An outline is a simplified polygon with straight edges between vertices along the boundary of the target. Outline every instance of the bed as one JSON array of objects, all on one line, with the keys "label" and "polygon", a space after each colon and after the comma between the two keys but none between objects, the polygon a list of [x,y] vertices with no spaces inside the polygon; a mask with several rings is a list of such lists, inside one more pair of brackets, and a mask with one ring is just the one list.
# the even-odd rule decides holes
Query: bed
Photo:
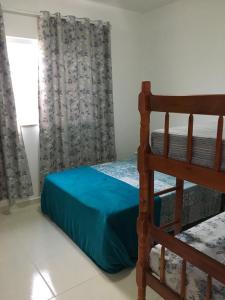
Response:
[{"label": "bed", "polygon": [[[191,246],[225,265],[225,213],[222,213],[192,228],[177,235],[176,238]],[[203,272],[199,269],[188,263],[186,269],[186,300],[204,300],[205,298],[207,286],[207,274]],[[178,293],[181,289],[181,284],[180,275],[182,267],[182,259],[172,252],[166,249],[165,252],[165,284]],[[162,248],[161,245],[157,245],[151,250],[150,257],[150,267],[156,275],[160,276],[161,256],[161,252]],[[213,279],[212,284],[212,300],[225,300],[225,285],[223,285],[219,282]]]},{"label": "bed", "polygon": [[[138,300],[146,300],[146,286],[150,286],[165,300],[221,300],[225,298],[225,213],[221,213],[214,217],[194,226],[186,231],[182,232],[182,210],[184,198],[183,185],[185,180],[225,193],[225,174],[224,170],[225,144],[224,133],[225,95],[164,96],[151,94],[151,82],[143,82],[141,92],[139,96],[139,109],[141,117],[140,144],[138,155],[138,167],[140,178],[140,189],[138,227],[138,260],[136,269],[138,292]],[[154,198],[154,178],[155,172],[161,172],[176,177],[176,182],[174,188],[176,192],[174,208],[174,216],[172,222],[155,226],[153,217],[155,209]],[[210,128],[195,127],[194,114],[217,116],[218,120],[215,128]],[[150,117],[152,112],[165,112],[165,118],[164,129],[153,132],[150,138]],[[170,128],[170,113],[189,114],[187,127]],[[173,228],[172,232],[166,229]],[[151,138],[151,145],[148,143]]]},{"label": "bed", "polygon": [[[137,170],[137,161],[136,156],[128,160],[112,162],[89,167],[82,167],[50,174],[45,179],[41,199],[41,204],[42,212],[45,214],[63,230],[100,268],[109,273],[115,273],[125,268],[132,267],[136,264],[137,258],[137,245],[136,222],[138,214],[139,182],[139,176]],[[216,214],[221,211],[222,201],[221,193],[213,191],[185,181],[184,188],[184,206],[182,222],[183,226],[187,225]],[[156,225],[164,224],[173,218],[175,197],[173,191],[165,195],[156,196],[155,201],[156,209],[154,219]],[[155,178],[155,192],[171,188],[175,182],[175,178],[161,173],[156,173]]]}]

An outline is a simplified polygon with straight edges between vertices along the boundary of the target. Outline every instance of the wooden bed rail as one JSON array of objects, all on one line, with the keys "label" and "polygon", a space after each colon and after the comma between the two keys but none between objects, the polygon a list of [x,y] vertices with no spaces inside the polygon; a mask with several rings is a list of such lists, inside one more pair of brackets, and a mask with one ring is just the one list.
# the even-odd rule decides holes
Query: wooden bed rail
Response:
[{"label": "wooden bed rail", "polygon": [[150,111],[161,112],[176,113],[191,114],[214,115],[220,115],[225,116],[225,95],[214,95],[216,94],[208,95],[201,95],[179,96],[173,96],[153,95],[151,92],[151,83],[147,81],[142,83],[142,93],[149,94],[149,103],[146,103],[146,110]]},{"label": "wooden bed rail", "polygon": [[166,158],[162,156],[151,154],[146,154],[146,164],[149,168],[149,169],[168,174],[175,177],[185,180],[217,190],[221,192],[225,193],[225,172],[221,172],[210,168],[203,167],[185,162],[172,159]]},{"label": "wooden bed rail", "polygon": [[185,261],[190,263],[197,267],[204,272],[212,277],[216,279],[225,285],[225,270],[224,265],[216,261],[205,254],[188,245],[172,236],[171,236],[159,229],[152,227],[150,229],[150,233],[154,239],[154,240],[184,259]]},{"label": "wooden bed rail", "polygon": [[[166,300],[184,300],[186,291],[186,266],[188,262],[199,268],[208,275],[208,277],[205,300],[210,300],[212,292],[212,277],[225,284],[225,266],[192,247],[164,232],[170,226],[174,227],[174,234],[180,233],[182,227],[183,189],[184,179],[200,185],[225,193],[225,172],[221,171],[223,143],[223,133],[225,109],[225,95],[207,95],[185,96],[162,96],[152,95],[150,82],[146,81],[142,83],[142,90],[139,96],[139,109],[141,117],[140,142],[140,146],[138,150],[138,167],[140,182],[140,192],[139,215],[137,223],[138,237],[138,253],[137,272],[138,300],[145,300],[146,285],[150,285],[154,289]],[[193,151],[193,140],[194,114],[211,115],[218,116],[217,134],[216,138],[214,163],[212,168],[203,167],[192,163]],[[189,114],[187,137],[187,148],[186,161],[179,161],[169,157],[170,135],[169,136],[170,113],[178,113]],[[176,191],[175,209],[175,216],[173,221],[168,224],[164,224],[157,228],[154,224],[154,196],[158,196],[172,191]],[[171,290],[165,283],[165,251],[166,247],[183,259],[181,270],[181,287],[179,295]],[[150,131],[150,114],[152,111],[159,112],[165,112],[164,135],[164,144],[163,155],[157,155],[153,154],[149,143]],[[172,188],[154,194],[154,171],[158,171],[176,177],[176,187]],[[151,273],[149,261],[149,254],[156,241],[162,245],[161,250],[160,280]]]},{"label": "wooden bed rail", "polygon": [[[151,95],[150,100],[151,103],[150,108],[148,105],[148,109],[152,111],[161,112],[180,113],[191,114],[214,115],[225,115],[225,95],[206,95],[184,96],[163,96]],[[182,103],[182,105],[179,104]],[[212,104],[213,101],[213,106]]]}]

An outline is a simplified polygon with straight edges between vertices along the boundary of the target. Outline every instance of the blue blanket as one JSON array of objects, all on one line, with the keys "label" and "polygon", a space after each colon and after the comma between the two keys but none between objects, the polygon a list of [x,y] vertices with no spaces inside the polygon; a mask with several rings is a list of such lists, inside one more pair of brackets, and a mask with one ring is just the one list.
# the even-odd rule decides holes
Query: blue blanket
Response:
[{"label": "blue blanket", "polygon": [[[115,273],[127,267],[133,267],[137,259],[137,244],[136,223],[138,212],[139,190],[130,185],[96,170],[90,167],[81,167],[47,175],[45,179],[41,200],[41,206],[43,213],[49,216],[98,266],[109,273]],[[156,206],[155,222],[158,226],[160,219],[160,210],[161,202],[159,197],[155,200]]]}]

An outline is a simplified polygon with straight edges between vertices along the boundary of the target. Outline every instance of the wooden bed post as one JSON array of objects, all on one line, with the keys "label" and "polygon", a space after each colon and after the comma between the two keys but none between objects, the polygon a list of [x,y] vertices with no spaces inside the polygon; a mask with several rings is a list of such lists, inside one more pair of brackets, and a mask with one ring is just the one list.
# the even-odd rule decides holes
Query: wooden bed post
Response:
[{"label": "wooden bed post", "polygon": [[151,151],[149,143],[150,121],[150,104],[151,86],[150,82],[142,82],[142,90],[139,96],[139,109],[141,117],[140,144],[138,151],[138,168],[140,179],[140,194],[139,211],[139,215],[137,223],[138,241],[138,251],[137,274],[138,296],[138,300],[146,300],[146,272],[149,267],[150,236],[149,231],[149,222],[151,222],[150,203],[150,199],[154,197],[154,180],[153,171],[148,170],[146,160],[147,156]]},{"label": "wooden bed post", "polygon": [[[137,272],[138,300],[146,300],[146,286],[148,285],[161,295],[164,299],[173,300],[181,300],[185,298],[186,292],[187,270],[187,263],[189,263],[208,275],[208,279],[205,299],[210,300],[212,297],[212,280],[215,279],[225,285],[225,270],[224,265],[172,235],[164,231],[173,226],[175,234],[181,231],[182,225],[182,215],[184,180],[186,180],[225,193],[225,172],[221,171],[223,143],[223,133],[225,110],[225,95],[172,96],[151,95],[151,82],[142,82],[142,90],[139,96],[139,109],[141,117],[140,144],[138,151],[138,169],[140,177],[140,192],[139,215],[137,223],[138,237],[138,253]],[[193,136],[194,114],[219,116],[217,130],[216,147],[214,164],[213,168],[192,164],[193,152]],[[187,154],[186,161],[176,160],[170,156],[170,147],[169,125],[170,113],[190,114],[189,116],[187,146]],[[173,191],[176,191],[175,214],[175,220],[171,223],[163,224],[158,228],[154,223],[154,195],[159,196]],[[150,133],[150,116],[151,112],[165,112],[164,139],[164,150],[162,155],[152,153],[149,143]],[[165,275],[165,248],[174,253],[182,259],[180,292],[175,292],[166,284]],[[154,193],[154,171],[165,173],[176,178],[176,186],[156,193]],[[160,270],[159,278],[155,276],[150,263],[150,250],[154,245],[154,241],[161,245]]]}]

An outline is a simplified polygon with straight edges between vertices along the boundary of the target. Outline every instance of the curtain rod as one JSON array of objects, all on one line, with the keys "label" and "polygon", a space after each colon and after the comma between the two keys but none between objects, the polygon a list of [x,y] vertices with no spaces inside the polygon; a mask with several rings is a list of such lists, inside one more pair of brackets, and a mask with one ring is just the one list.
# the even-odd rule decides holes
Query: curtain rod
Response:
[{"label": "curtain rod", "polygon": [[[3,13],[6,13],[11,14],[24,16],[36,18],[40,17],[40,13],[33,12],[29,11],[22,10],[4,9],[4,8],[2,9]],[[109,23],[104,21],[103,24],[105,25]],[[86,19],[84,18],[77,18],[78,20],[81,19]],[[91,23],[94,23],[94,21],[91,21]],[[62,17],[62,19],[64,18],[66,17]]]}]

